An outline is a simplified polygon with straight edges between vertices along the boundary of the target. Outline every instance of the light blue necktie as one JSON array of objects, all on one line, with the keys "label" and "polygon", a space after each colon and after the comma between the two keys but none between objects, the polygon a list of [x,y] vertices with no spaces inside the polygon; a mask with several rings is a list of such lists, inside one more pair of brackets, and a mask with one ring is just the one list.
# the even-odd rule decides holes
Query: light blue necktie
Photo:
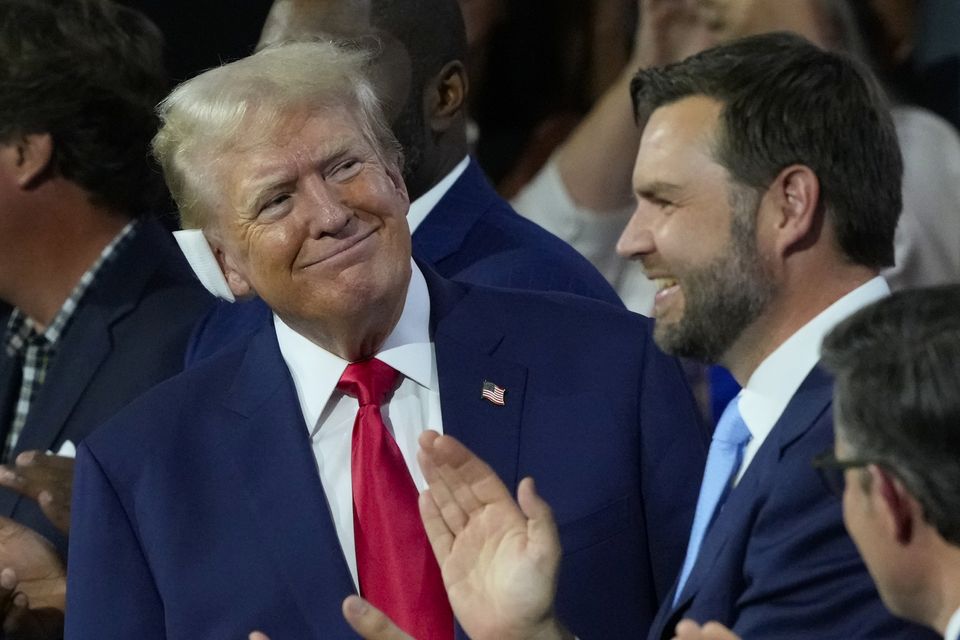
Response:
[{"label": "light blue necktie", "polygon": [[685,558],[674,598],[674,605],[676,605],[694,565],[707,530],[726,498],[732,486],[734,478],[742,462],[744,449],[751,435],[740,414],[739,407],[739,396],[728,404],[719,421],[713,436],[709,451]]}]

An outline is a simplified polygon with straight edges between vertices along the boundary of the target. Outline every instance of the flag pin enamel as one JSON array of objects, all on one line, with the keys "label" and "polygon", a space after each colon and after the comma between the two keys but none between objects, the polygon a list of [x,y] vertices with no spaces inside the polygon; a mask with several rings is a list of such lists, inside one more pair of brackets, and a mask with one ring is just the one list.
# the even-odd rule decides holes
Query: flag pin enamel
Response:
[{"label": "flag pin enamel", "polygon": [[498,406],[505,406],[505,395],[506,389],[497,385],[491,381],[484,380],[482,386],[481,398],[486,400]]}]

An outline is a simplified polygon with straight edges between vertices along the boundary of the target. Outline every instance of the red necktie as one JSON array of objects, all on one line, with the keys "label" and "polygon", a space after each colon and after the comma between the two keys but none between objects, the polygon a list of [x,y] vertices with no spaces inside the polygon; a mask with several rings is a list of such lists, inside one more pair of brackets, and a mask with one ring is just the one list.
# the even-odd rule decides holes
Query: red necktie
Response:
[{"label": "red necktie", "polygon": [[359,582],[361,595],[388,615],[399,627],[418,640],[450,640],[453,636],[453,618],[438,565],[427,540],[417,507],[418,492],[397,444],[383,422],[380,407],[396,387],[399,373],[379,360],[371,359],[348,365],[337,386],[338,391],[358,399],[360,405],[353,428],[351,461],[354,510],[354,532]]}]

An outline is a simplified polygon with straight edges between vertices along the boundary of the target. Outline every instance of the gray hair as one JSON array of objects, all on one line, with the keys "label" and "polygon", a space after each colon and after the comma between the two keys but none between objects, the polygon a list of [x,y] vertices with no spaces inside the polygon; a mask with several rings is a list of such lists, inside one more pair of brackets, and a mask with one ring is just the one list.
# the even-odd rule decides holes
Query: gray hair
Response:
[{"label": "gray hair", "polygon": [[822,362],[835,376],[834,424],[838,435],[850,446],[853,457],[883,465],[903,482],[923,509],[925,519],[952,545],[960,545],[960,395],[957,391],[960,386],[960,284],[934,288],[901,291],[858,312],[836,327],[824,340],[822,348]]},{"label": "gray hair", "polygon": [[370,54],[325,40],[269,47],[251,56],[207,71],[179,85],[157,108],[162,125],[152,142],[153,152],[162,167],[167,184],[178,206],[183,227],[198,228],[211,221],[205,217],[220,195],[213,192],[211,169],[224,151],[261,143],[273,135],[291,112],[314,112],[342,105],[356,112],[364,136],[382,158],[400,165],[402,157],[400,147],[385,121],[379,100],[365,73]]}]

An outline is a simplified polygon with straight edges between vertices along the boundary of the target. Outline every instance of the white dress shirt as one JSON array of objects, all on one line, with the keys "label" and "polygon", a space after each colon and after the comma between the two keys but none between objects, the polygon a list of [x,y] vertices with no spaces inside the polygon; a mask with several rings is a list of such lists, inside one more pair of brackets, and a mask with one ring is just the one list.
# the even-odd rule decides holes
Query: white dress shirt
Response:
[{"label": "white dress shirt", "polygon": [[424,220],[467,168],[469,164],[469,156],[465,156],[448,174],[431,188],[410,204],[407,216],[408,225],[412,234]]},{"label": "white dress shirt", "polygon": [[957,609],[949,620],[944,636],[945,640],[960,640],[960,609]]},{"label": "white dress shirt", "polygon": [[[293,380],[333,519],[337,534],[354,582],[358,585],[354,536],[351,467],[351,448],[353,424],[359,407],[358,400],[337,391],[336,386],[348,362],[318,346],[286,325],[278,316],[274,315],[274,323],[281,352]],[[442,433],[439,389],[434,348],[429,335],[430,302],[425,281],[417,266],[412,263],[412,275],[403,311],[398,323],[375,357],[402,373],[402,381],[390,400],[381,409],[385,424],[394,436],[417,488],[422,491],[426,485],[416,460],[419,434],[428,428]]]},{"label": "white dress shirt", "polygon": [[785,341],[758,366],[738,396],[740,413],[751,434],[736,480],[738,482],[801,384],[820,359],[820,348],[824,337],[839,323],[863,307],[888,295],[890,291],[884,278],[876,277],[842,297],[815,317]]}]

